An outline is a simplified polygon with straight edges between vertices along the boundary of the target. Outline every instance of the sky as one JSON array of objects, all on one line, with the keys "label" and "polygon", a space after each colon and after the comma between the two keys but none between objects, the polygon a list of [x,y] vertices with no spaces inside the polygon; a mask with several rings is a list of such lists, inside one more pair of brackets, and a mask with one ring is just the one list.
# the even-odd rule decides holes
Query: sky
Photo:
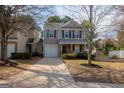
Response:
[{"label": "sky", "polygon": [[58,6],[56,6],[56,11],[57,15],[61,16],[59,17],[65,17],[63,16],[67,14],[64,13],[66,13],[62,5]]},{"label": "sky", "polygon": [[[54,7],[56,8],[55,9],[56,15],[60,16],[62,18],[66,15],[72,17],[74,17],[68,12],[67,11],[64,7],[66,7],[62,5],[58,5]],[[112,29],[113,30],[109,29],[105,29],[108,31],[103,31],[102,33],[101,29],[98,34],[99,38],[101,38],[101,39],[105,37],[110,38],[115,38],[117,33]],[[103,25],[105,25],[111,21],[112,17],[110,15],[109,17],[105,19]],[[79,21],[77,19],[73,18],[74,20]],[[104,6],[107,7],[109,6]]]}]

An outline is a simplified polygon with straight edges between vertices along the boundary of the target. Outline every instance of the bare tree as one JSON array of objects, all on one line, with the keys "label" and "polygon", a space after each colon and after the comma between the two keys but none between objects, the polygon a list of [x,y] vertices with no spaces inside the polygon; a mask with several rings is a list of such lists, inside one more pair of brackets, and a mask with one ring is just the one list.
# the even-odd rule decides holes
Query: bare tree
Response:
[{"label": "bare tree", "polygon": [[[81,5],[77,6],[67,6],[65,7],[66,9],[69,13],[69,14],[73,14],[71,16],[75,19],[77,20],[81,23],[85,20],[90,23],[89,24],[88,28],[84,26],[83,27],[86,34],[86,41],[89,47],[88,48],[88,64],[90,65],[92,64],[91,57],[93,44],[94,38],[94,34],[98,33],[102,33],[106,30],[107,26],[110,27],[111,27],[110,24],[110,19],[109,17],[113,16],[113,9],[115,9],[111,6],[99,6],[95,5],[97,6],[91,5]],[[107,18],[109,18],[109,22],[108,23]]]},{"label": "bare tree", "polygon": [[[21,30],[27,21],[21,20],[17,20],[19,16],[25,15],[29,15],[35,19],[37,23],[38,22],[41,22],[49,15],[53,13],[53,9],[52,11],[53,6],[30,6],[14,5],[1,5],[0,8],[0,27],[1,43],[1,60],[5,62],[6,63],[8,62],[7,53],[7,45],[8,39],[12,34],[18,32],[16,31],[21,31]],[[26,30],[29,31],[31,27],[35,24],[35,20],[32,24],[28,25],[26,25],[28,29]],[[24,25],[20,26],[18,24],[20,21],[24,23],[22,24]]]},{"label": "bare tree", "polygon": [[118,46],[119,48],[123,48],[124,46],[124,37],[123,39],[124,35],[124,6],[120,6],[122,5],[118,6],[115,6],[116,11],[116,15],[114,17],[115,21],[114,21],[116,28],[117,33],[117,37],[118,41],[116,42],[118,42]]}]

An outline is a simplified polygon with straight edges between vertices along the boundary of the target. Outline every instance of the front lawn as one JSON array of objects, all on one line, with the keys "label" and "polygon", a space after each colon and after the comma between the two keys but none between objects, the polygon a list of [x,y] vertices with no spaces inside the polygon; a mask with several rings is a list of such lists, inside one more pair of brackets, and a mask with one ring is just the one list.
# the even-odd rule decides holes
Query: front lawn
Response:
[{"label": "front lawn", "polygon": [[124,83],[124,62],[105,62],[93,61],[94,64],[100,66],[98,67],[90,67],[83,65],[86,64],[87,64],[87,60],[64,60],[65,63],[70,72],[75,80],[75,81],[90,82],[97,82],[112,83]]},{"label": "front lawn", "polygon": [[31,59],[23,60],[17,60],[18,65],[15,67],[8,67],[0,66],[0,80],[7,80],[12,79],[15,75],[19,75],[21,73],[25,70],[28,68],[26,67],[30,67],[28,66],[35,64],[39,59],[40,61],[41,57],[32,57]]}]

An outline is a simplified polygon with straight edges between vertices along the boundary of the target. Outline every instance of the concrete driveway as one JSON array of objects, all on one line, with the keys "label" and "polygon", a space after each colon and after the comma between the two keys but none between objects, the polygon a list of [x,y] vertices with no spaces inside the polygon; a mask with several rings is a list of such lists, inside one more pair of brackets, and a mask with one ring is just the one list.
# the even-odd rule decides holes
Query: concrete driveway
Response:
[{"label": "concrete driveway", "polygon": [[69,72],[66,67],[62,60],[59,58],[44,58],[42,59],[35,64],[33,65],[21,74],[17,76],[13,77],[15,78],[12,82],[11,80],[12,87],[19,87],[23,88],[28,87],[45,87],[49,88],[54,87],[61,88],[72,87],[70,88],[75,87],[76,87],[75,83]]}]

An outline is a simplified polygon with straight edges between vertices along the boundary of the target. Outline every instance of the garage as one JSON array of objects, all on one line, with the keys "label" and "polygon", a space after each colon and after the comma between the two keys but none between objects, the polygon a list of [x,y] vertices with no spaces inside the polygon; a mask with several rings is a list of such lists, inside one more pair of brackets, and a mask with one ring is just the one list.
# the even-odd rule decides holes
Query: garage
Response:
[{"label": "garage", "polygon": [[[11,53],[15,52],[15,43],[9,43],[8,45],[7,52],[7,56],[10,57],[11,57]],[[1,44],[0,46],[0,57],[1,55]]]},{"label": "garage", "polygon": [[45,57],[58,57],[58,45],[54,44],[45,44]]}]

